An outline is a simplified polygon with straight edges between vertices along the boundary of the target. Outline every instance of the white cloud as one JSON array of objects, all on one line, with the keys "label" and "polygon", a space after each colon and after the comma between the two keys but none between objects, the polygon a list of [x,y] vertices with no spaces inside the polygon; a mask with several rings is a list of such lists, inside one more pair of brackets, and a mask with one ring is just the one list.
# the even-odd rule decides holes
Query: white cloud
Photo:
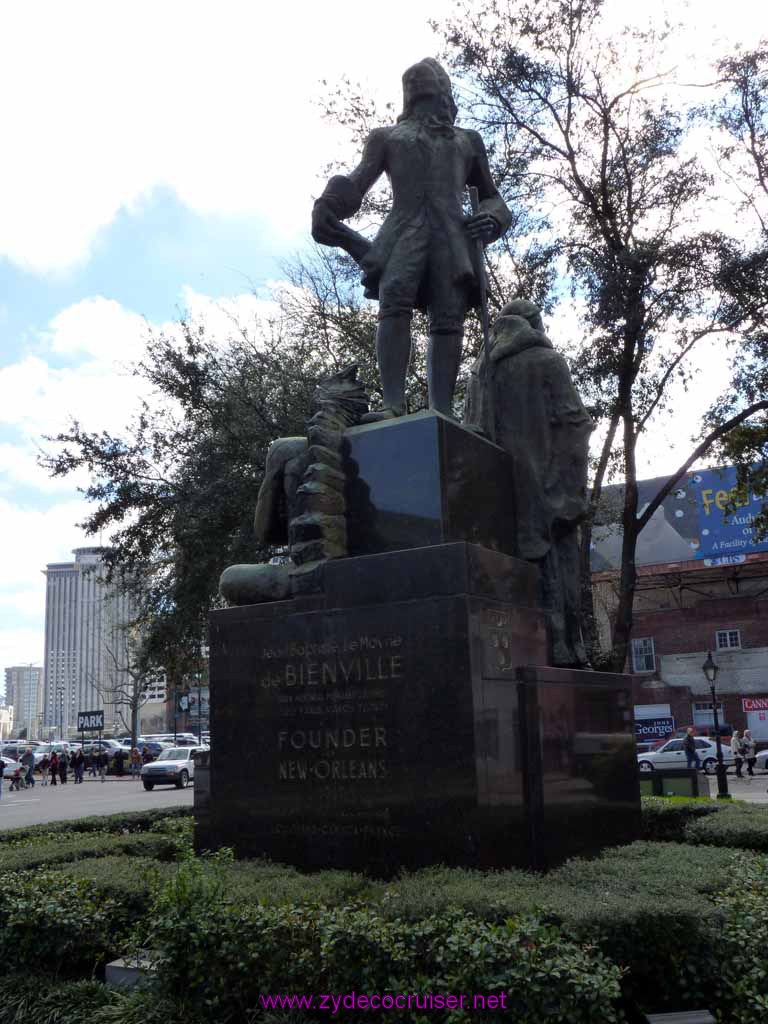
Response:
[{"label": "white cloud", "polygon": [[48,334],[51,352],[62,354],[86,353],[100,360],[118,357],[124,362],[139,357],[143,351],[147,332],[147,324],[143,317],[126,310],[115,300],[97,296],[85,299],[61,311],[51,320]]},{"label": "white cloud", "polygon": [[[25,627],[0,628],[0,669],[18,665],[34,663],[42,666],[44,651],[44,636],[41,629]],[[4,679],[0,679],[0,685],[4,686]]]},{"label": "white cloud", "polygon": [[[130,208],[157,186],[170,187],[193,210],[204,213],[263,216],[276,236],[284,240],[306,232],[309,199],[324,165],[332,156],[344,133],[323,121],[314,100],[326,91],[319,80],[337,81],[344,73],[363,82],[369,93],[400,103],[400,74],[408,64],[438,50],[440,43],[426,22],[446,12],[439,0],[390,0],[385,16],[352,0],[321,4],[307,1],[286,6],[223,0],[214,5],[177,0],[104,3],[100,0],[29,1],[0,7],[0,93],[16,98],[4,106],[0,123],[6,152],[14,155],[0,164],[0,252],[21,266],[38,271],[64,270],[86,258],[95,236],[124,207]],[[649,15],[660,17],[666,8],[689,25],[676,54],[683,68],[692,63],[685,46],[702,53],[716,35],[755,40],[766,32],[768,16],[749,0],[731,0],[725,20],[721,3],[707,0],[691,5],[650,0],[637,8],[639,22]],[[607,15],[621,25],[632,12],[622,0],[610,0]]]},{"label": "white cloud", "polygon": [[0,92],[24,101],[5,104],[2,119],[4,145],[15,157],[0,164],[0,251],[20,265],[38,271],[63,270],[86,258],[95,234],[113,219],[122,206],[131,206],[157,185],[173,188],[182,201],[198,212],[234,215],[262,214],[283,239],[307,227],[310,193],[333,144],[334,134],[313,105],[321,78],[337,79],[343,72],[368,80],[374,90],[384,82],[392,99],[399,99],[399,75],[407,64],[435,50],[437,44],[425,21],[436,5],[430,0],[391,3],[385,18],[377,14],[374,33],[371,19],[354,0],[337,0],[332,4],[269,5],[222,0],[216,6],[177,0],[107,4],[74,0],[67,4],[31,2],[4,6],[0,15]]},{"label": "white cloud", "polygon": [[55,561],[71,561],[72,548],[92,543],[75,524],[84,518],[87,510],[85,502],[81,500],[69,500],[44,509],[25,506],[0,497],[0,520],[4,524],[0,535],[0,564],[2,568],[0,591],[6,594],[22,589],[34,588],[41,578],[40,573],[47,563]]}]

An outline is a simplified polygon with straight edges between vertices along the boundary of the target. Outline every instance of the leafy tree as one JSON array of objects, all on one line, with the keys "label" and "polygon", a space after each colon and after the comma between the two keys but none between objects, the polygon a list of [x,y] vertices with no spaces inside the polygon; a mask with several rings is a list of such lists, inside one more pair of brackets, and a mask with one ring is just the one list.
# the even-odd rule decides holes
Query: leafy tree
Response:
[{"label": "leafy tree", "polygon": [[[738,185],[736,200],[757,211],[765,182],[763,49],[721,61],[715,98],[703,108],[685,104],[673,90],[674,76],[661,64],[672,27],[609,36],[603,24],[601,0],[550,0],[510,3],[483,0],[464,4],[441,26],[466,117],[485,137],[496,180],[515,215],[512,231],[488,256],[492,308],[520,293],[552,310],[559,304],[578,312],[569,351],[576,380],[599,427],[589,519],[583,532],[582,576],[585,608],[591,605],[589,562],[590,532],[604,483],[612,472],[625,480],[620,517],[624,539],[610,667],[622,669],[631,632],[635,581],[634,555],[639,534],[680,474],[724,439],[754,438],[765,403],[765,248],[705,225],[727,182]],[[176,335],[153,336],[137,372],[156,393],[120,436],[87,432],[74,422],[43,462],[55,476],[86,466],[94,478],[85,495],[96,505],[84,524],[89,532],[112,531],[112,568],[141,584],[146,664],[163,664],[173,682],[194,671],[219,572],[228,564],[267,556],[255,547],[251,517],[270,440],[303,431],[312,391],[320,378],[355,360],[375,396],[377,385],[373,348],[375,309],[360,300],[356,268],[339,254],[326,249],[291,264],[287,285],[275,298],[275,314],[247,327],[234,324],[228,338],[211,339],[203,324],[183,320]],[[650,426],[669,413],[674,385],[691,381],[702,340],[715,337],[740,344],[736,400],[723,396],[694,449],[645,510],[638,509],[637,454]],[[348,126],[356,152],[370,128],[392,120],[393,110],[379,110],[347,82],[327,99],[325,114]],[[698,158],[691,133],[713,119],[724,142],[717,168]],[[425,405],[422,324],[417,319],[410,408]],[[387,206],[386,185],[361,210],[361,226],[371,228]],[[470,319],[465,354],[467,361],[479,350],[479,331]]]},{"label": "leafy tree", "polygon": [[[740,214],[748,230],[746,242],[732,247],[722,265],[721,284],[727,301],[748,311],[749,326],[732,350],[734,371],[730,389],[712,409],[709,419],[711,425],[718,426],[745,404],[754,404],[768,393],[768,201],[768,43],[768,39],[753,50],[728,56],[718,63],[718,72],[724,90],[708,113],[710,122],[719,134],[718,159],[725,179],[737,193]],[[718,446],[718,454],[724,461],[737,465],[741,485],[768,495],[768,419],[764,414],[743,423],[723,437]],[[756,524],[759,535],[768,536],[768,506],[764,506]]]},{"label": "leafy tree", "polygon": [[145,356],[133,372],[153,390],[129,425],[119,434],[89,431],[74,420],[64,432],[48,439],[52,446],[40,462],[54,477],[85,467],[92,476],[84,495],[94,506],[82,524],[87,534],[110,536],[105,558],[109,579],[118,579],[135,594],[141,648],[133,662],[139,672],[163,666],[173,692],[199,667],[209,608],[216,603],[219,574],[229,564],[267,559],[271,552],[258,549],[251,524],[268,446],[276,437],[303,434],[313,392],[319,380],[357,359],[370,380],[374,373],[372,311],[360,302],[334,262],[322,253],[293,265],[286,285],[274,297],[274,312],[246,325],[234,323],[226,338],[210,337],[204,323],[183,318],[176,332],[149,335]]},{"label": "leafy tree", "polygon": [[[508,167],[507,187],[553,213],[548,220],[566,260],[564,270],[582,317],[581,335],[571,353],[575,377],[600,429],[601,445],[595,458],[590,517],[583,532],[582,571],[585,606],[591,603],[589,560],[591,530],[604,482],[612,467],[623,477],[622,558],[609,667],[622,670],[630,635],[636,578],[635,555],[638,536],[675,481],[670,481],[644,510],[638,508],[637,451],[650,426],[669,411],[671,384],[690,381],[697,347],[707,336],[741,337],[753,327],[755,301],[726,288],[727,269],[737,244],[722,232],[699,226],[717,192],[713,175],[686,145],[697,120],[672,96],[673,74],[660,69],[671,26],[609,35],[604,25],[602,0],[547,0],[543,2],[491,3],[465,3],[441,28],[474,125],[494,144],[497,160]],[[676,480],[722,437],[767,406],[760,398],[729,412],[710,428],[679,469]]]}]

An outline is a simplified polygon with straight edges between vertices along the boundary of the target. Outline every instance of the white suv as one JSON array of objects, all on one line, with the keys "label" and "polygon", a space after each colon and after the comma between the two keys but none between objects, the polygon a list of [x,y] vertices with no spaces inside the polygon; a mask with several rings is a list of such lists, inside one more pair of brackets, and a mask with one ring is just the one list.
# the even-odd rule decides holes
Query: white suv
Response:
[{"label": "white suv", "polygon": [[186,787],[190,780],[194,778],[194,755],[196,751],[207,750],[207,747],[172,747],[161,752],[158,759],[143,766],[141,770],[141,777],[145,789],[151,791],[156,784],[171,784],[181,789]]}]

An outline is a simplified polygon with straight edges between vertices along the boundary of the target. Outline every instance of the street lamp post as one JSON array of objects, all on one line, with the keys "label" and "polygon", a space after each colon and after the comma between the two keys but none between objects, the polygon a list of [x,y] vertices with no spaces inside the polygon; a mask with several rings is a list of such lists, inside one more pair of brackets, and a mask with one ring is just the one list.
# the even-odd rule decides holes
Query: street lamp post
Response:
[{"label": "street lamp post", "polygon": [[716,695],[716,679],[719,669],[712,658],[711,651],[708,651],[707,658],[702,666],[702,670],[709,684],[711,693],[716,745],[717,766],[716,770],[718,789],[717,799],[731,799],[728,789],[726,770],[723,759],[719,720]]}]

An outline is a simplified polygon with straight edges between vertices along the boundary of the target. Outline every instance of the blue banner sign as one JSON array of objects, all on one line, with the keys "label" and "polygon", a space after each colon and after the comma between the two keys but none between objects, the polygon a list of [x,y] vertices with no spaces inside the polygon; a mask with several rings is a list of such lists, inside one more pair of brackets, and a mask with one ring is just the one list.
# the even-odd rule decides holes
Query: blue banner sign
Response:
[{"label": "blue banner sign", "polygon": [[[734,565],[745,561],[748,554],[768,551],[768,537],[759,539],[753,523],[767,501],[766,497],[738,487],[735,467],[691,472],[677,483],[639,535],[635,561],[639,565],[656,565],[699,560],[710,566]],[[620,522],[623,491],[621,486],[605,487],[593,535],[592,570],[615,569],[621,565],[621,533]],[[668,478],[661,477],[638,482],[639,513],[651,502]]]},{"label": "blue banner sign", "polygon": [[648,741],[661,739],[665,739],[673,733],[675,728],[675,721],[673,717],[662,717],[653,719],[637,720],[635,722],[636,741]]},{"label": "blue banner sign", "polygon": [[[699,544],[695,557],[709,559],[743,555],[749,552],[768,551],[768,537],[760,540],[755,536],[754,521],[763,509],[764,497],[738,487],[735,468],[729,467],[720,470],[702,471],[692,475],[691,482],[697,498],[699,515]],[[733,511],[725,512],[728,505],[733,505]]]}]

